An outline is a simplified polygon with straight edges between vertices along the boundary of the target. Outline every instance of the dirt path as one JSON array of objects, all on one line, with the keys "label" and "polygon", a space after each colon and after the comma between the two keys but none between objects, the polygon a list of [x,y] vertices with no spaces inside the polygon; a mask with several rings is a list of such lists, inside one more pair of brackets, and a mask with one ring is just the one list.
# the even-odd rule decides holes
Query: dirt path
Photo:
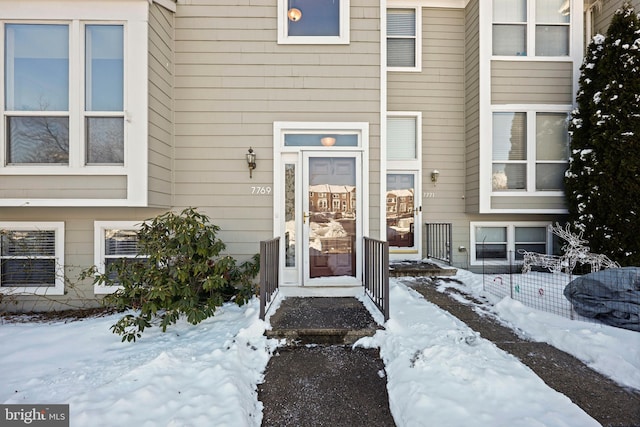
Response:
[{"label": "dirt path", "polygon": [[[454,315],[503,350],[512,354],[533,370],[548,385],[568,397],[576,404],[605,427],[640,427],[640,392],[620,386],[610,379],[594,371],[576,358],[545,343],[528,341],[519,337],[510,329],[501,325],[491,317],[478,314],[473,308],[481,306],[482,302],[476,301],[478,305],[466,305],[450,297],[448,293],[460,292],[450,287],[445,294],[436,289],[437,278],[433,280],[429,278],[413,278],[402,281],[417,291],[429,301]],[[472,296],[464,295],[467,300],[474,300]]]}]

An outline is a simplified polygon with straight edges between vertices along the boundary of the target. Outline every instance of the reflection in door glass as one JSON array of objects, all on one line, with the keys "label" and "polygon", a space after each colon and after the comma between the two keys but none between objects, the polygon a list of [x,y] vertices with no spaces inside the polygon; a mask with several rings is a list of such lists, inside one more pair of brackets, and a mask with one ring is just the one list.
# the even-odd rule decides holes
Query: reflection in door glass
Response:
[{"label": "reflection in door glass", "polygon": [[295,257],[296,253],[295,241],[295,221],[296,217],[295,212],[295,164],[285,164],[285,190],[284,188],[285,197],[285,267],[296,267]]},{"label": "reflection in door glass", "polygon": [[356,174],[354,158],[330,158],[318,157],[309,159],[309,186],[308,193],[309,231],[309,269],[311,278],[335,276],[356,276],[356,254],[355,250],[356,228]]},{"label": "reflection in door glass", "polygon": [[387,181],[386,206],[387,230],[387,240],[390,246],[397,247],[414,247],[414,220],[415,216],[414,209],[414,174],[387,174]]}]

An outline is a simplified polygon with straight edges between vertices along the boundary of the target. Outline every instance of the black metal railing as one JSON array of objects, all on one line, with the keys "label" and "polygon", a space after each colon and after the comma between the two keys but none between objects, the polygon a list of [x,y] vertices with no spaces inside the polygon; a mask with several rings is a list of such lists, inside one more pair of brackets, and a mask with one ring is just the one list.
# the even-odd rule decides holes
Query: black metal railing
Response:
[{"label": "black metal railing", "polygon": [[389,247],[387,242],[364,237],[364,253],[363,284],[365,288],[365,292],[382,313],[386,322],[389,318]]},{"label": "black metal railing", "polygon": [[452,223],[425,223],[426,230],[425,234],[426,238],[426,254],[428,258],[436,259],[451,265],[453,253],[452,248]]},{"label": "black metal railing", "polygon": [[260,242],[260,319],[264,320],[266,313],[275,294],[278,289],[279,283],[279,242],[280,238],[278,237],[269,240]]}]

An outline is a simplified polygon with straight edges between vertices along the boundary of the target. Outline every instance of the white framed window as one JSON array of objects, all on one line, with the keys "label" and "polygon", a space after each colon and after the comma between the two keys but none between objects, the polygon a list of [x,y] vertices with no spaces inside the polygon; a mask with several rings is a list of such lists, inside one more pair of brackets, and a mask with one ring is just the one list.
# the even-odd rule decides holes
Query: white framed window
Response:
[{"label": "white framed window", "polygon": [[[124,23],[102,24],[72,21],[58,23],[10,22],[4,23],[4,86],[3,119],[5,126],[4,166],[35,165],[71,165],[74,156],[85,158],[79,162],[82,166],[95,164],[124,165]],[[75,35],[78,28],[83,32],[80,37]],[[77,111],[82,111],[80,118]]]},{"label": "white framed window", "polygon": [[387,112],[387,125],[386,192],[385,196],[386,202],[386,239],[389,243],[391,256],[404,257],[420,257],[421,228],[416,225],[421,224],[421,172],[422,168],[421,137],[421,112]]},{"label": "white framed window", "polygon": [[543,222],[515,222],[511,223],[497,222],[470,222],[471,265],[479,265],[485,262],[493,264],[505,264],[522,260],[524,256],[517,251],[522,250],[544,254],[551,254],[553,250],[553,236],[549,228],[551,223]]},{"label": "white framed window", "polygon": [[[141,227],[141,222],[125,221],[94,221],[94,262],[99,273],[104,274],[107,270],[109,265],[122,260],[126,262],[137,262],[147,257],[140,257],[138,249],[138,238],[137,233]],[[120,286],[107,286],[96,284],[94,287],[94,294],[107,294],[115,292]]]},{"label": "white framed window", "polygon": [[108,0],[94,0],[89,7],[68,7],[59,3],[34,0],[23,0],[19,2],[4,2],[0,19],[0,175],[52,175],[70,177],[93,175],[127,177],[127,198],[71,198],[1,199],[0,205],[20,205],[26,201],[43,205],[146,205],[148,181],[146,167],[148,155],[148,45],[148,2],[115,2]]},{"label": "white framed window", "polygon": [[494,111],[492,117],[492,157],[491,188],[493,194],[511,194],[515,192],[533,193],[538,192],[564,192],[564,173],[568,167],[569,151],[568,122],[568,111],[545,111],[527,110],[525,111]]},{"label": "white framed window", "polygon": [[7,294],[64,295],[64,222],[0,222],[0,292]]},{"label": "white framed window", "polygon": [[349,44],[350,40],[349,30],[350,14],[350,0],[278,0],[278,44]]},{"label": "white framed window", "polygon": [[420,165],[421,155],[421,113],[417,112],[387,112],[387,160],[389,167],[396,168],[415,168]]},{"label": "white framed window", "polygon": [[410,8],[391,8],[387,9],[387,66],[389,71],[421,71],[421,7],[412,7]]},{"label": "white framed window", "polygon": [[493,24],[493,56],[544,57],[566,57],[570,56],[571,26],[571,0],[493,0],[492,18]]}]

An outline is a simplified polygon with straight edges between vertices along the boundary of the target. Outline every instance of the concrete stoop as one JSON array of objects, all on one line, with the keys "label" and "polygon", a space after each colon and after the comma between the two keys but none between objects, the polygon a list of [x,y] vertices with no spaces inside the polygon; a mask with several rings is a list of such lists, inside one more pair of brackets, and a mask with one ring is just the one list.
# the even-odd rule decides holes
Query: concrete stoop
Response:
[{"label": "concrete stoop", "polygon": [[288,345],[303,345],[310,344],[333,345],[351,345],[361,338],[374,335],[377,330],[381,328],[361,302],[354,298],[346,297],[291,297],[283,300],[279,308],[270,318],[271,329],[266,331],[265,335],[270,338],[285,339]]}]

